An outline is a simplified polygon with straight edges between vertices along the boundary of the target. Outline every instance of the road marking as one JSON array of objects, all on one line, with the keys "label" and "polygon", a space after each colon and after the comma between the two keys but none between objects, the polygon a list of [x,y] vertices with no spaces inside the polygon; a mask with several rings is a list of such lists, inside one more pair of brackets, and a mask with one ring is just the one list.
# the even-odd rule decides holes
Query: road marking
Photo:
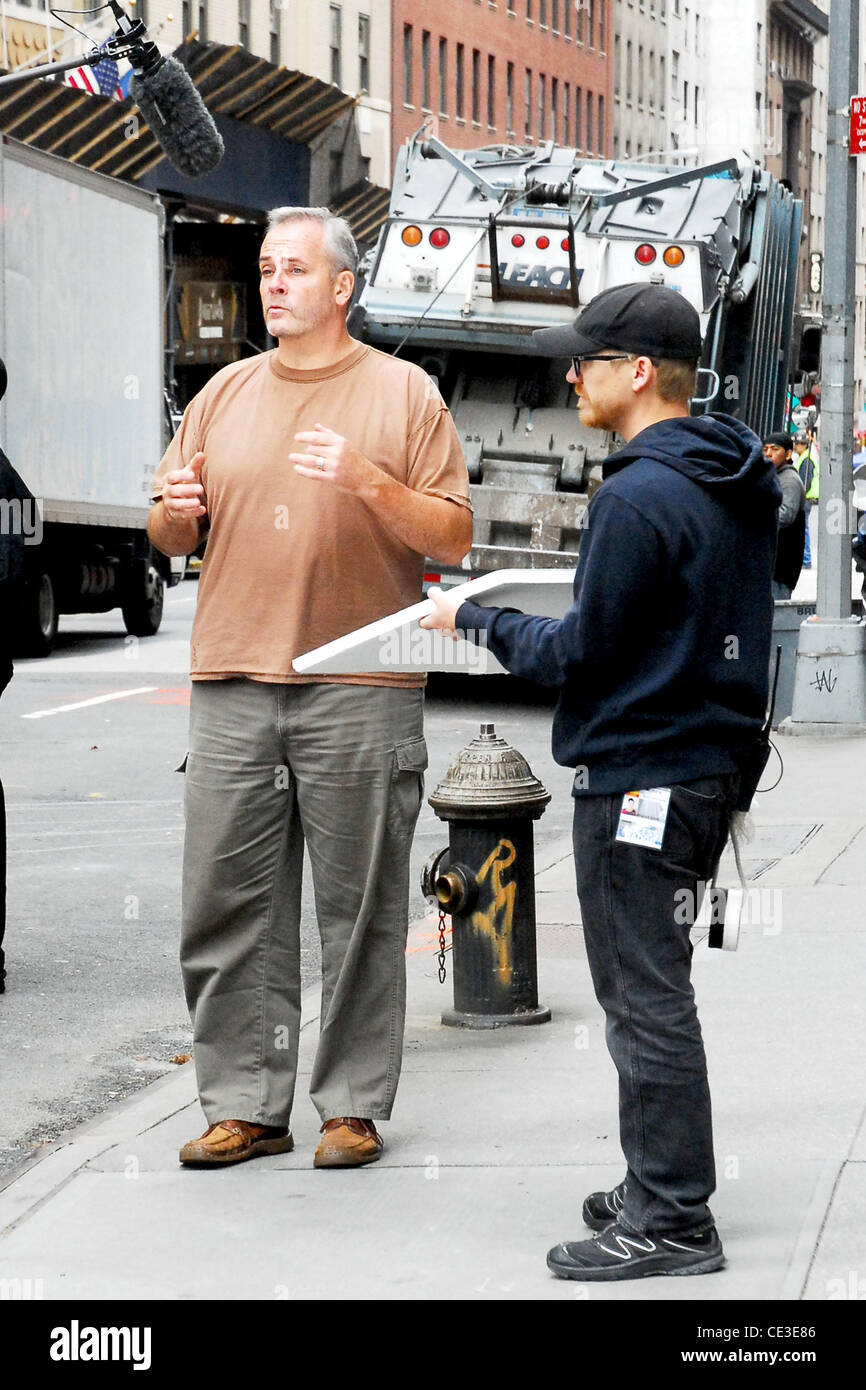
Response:
[{"label": "road marking", "polygon": [[24,719],[35,719],[49,716],[58,713],[70,711],[96,705],[118,699],[155,691],[159,687],[140,687],[134,689],[116,692],[35,712],[20,715]]}]

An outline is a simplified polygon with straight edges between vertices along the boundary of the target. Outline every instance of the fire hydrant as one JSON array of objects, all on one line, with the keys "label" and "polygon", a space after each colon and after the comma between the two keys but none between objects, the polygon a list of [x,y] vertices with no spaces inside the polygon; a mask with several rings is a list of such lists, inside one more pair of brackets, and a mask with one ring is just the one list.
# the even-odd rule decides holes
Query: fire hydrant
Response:
[{"label": "fire hydrant", "polygon": [[428,801],[439,818],[449,823],[449,846],[432,854],[422,873],[422,891],[452,917],[454,1008],[443,1011],[442,1023],[479,1029],[549,1021],[551,1010],[538,1004],[533,821],[541,816],[551,798],[520,753],[496,735],[493,723],[483,723],[479,733],[458,756]]}]

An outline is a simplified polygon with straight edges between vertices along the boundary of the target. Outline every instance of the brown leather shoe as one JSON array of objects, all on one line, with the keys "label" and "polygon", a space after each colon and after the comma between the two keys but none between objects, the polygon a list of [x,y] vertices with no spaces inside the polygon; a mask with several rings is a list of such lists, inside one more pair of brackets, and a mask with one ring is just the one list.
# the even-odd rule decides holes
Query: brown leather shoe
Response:
[{"label": "brown leather shoe", "polygon": [[321,1131],[324,1136],[320,1142],[314,1158],[314,1168],[357,1166],[378,1160],[385,1143],[371,1120],[353,1117],[333,1118],[322,1125]]},{"label": "brown leather shoe", "polygon": [[179,1154],[180,1163],[195,1165],[229,1164],[244,1161],[256,1156],[289,1152],[293,1149],[293,1138],[287,1128],[258,1125],[241,1120],[227,1119],[210,1126],[203,1136],[184,1145]]}]

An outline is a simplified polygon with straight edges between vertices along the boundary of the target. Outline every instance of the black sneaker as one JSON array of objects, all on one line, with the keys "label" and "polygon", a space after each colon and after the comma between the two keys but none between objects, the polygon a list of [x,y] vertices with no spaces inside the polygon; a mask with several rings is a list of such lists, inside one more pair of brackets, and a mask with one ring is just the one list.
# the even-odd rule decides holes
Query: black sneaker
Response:
[{"label": "black sneaker", "polygon": [[625,1180],[610,1191],[601,1191],[590,1194],[583,1204],[582,1213],[585,1224],[594,1230],[600,1231],[616,1221],[624,1203]]},{"label": "black sneaker", "polygon": [[619,1280],[660,1275],[680,1276],[706,1273],[721,1269],[725,1263],[722,1246],[714,1225],[692,1233],[639,1235],[615,1223],[590,1240],[561,1243],[548,1252],[547,1265],[556,1276],[585,1282]]}]

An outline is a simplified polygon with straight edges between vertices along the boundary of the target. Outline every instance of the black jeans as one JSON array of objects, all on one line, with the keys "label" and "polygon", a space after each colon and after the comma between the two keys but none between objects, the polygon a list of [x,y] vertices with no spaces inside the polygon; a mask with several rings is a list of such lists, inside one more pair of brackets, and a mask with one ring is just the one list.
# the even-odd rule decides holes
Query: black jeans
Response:
[{"label": "black jeans", "polygon": [[740,774],[710,776],[672,787],[662,850],[615,841],[623,794],[575,797],[574,856],[587,953],[596,996],[605,1013],[607,1045],[619,1076],[620,1139],[627,1164],[626,1190],[621,1222],[639,1233],[695,1230],[713,1221],[707,1203],[715,1185],[710,1098],[702,1038],[690,976],[691,959],[690,926],[699,909],[705,883],[714,876],[727,836]]}]

